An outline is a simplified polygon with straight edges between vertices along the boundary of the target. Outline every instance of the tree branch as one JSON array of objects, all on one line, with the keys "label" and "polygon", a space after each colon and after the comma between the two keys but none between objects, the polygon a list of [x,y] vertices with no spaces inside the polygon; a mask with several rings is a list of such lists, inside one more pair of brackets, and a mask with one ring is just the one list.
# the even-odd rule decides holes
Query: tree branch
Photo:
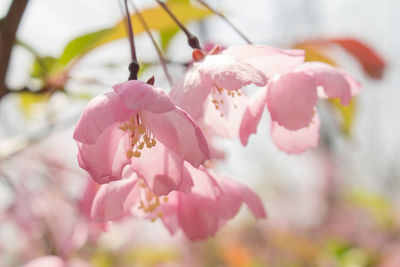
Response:
[{"label": "tree branch", "polygon": [[13,1],[7,14],[4,18],[0,20],[0,99],[10,91],[6,84],[6,76],[10,61],[11,52],[16,40],[16,33],[21,20],[23,14],[29,0],[13,0]]}]

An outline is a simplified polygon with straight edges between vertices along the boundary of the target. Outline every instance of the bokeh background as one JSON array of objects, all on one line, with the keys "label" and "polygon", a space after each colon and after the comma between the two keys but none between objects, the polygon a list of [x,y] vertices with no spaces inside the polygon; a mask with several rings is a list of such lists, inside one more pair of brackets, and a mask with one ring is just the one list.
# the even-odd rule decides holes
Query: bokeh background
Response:
[{"label": "bokeh background", "polygon": [[[366,266],[400,267],[400,219],[399,215],[400,165],[400,64],[399,1],[347,0],[257,0],[245,1],[233,0],[207,1],[217,10],[223,12],[252,42],[284,48],[299,47],[314,40],[341,38],[356,40],[368,46],[386,64],[380,65],[383,74],[372,77],[362,68],[362,62],[337,44],[309,49],[309,53],[317,52],[330,59],[356,77],[363,85],[362,93],[354,100],[351,110],[342,111],[329,101],[319,101],[322,123],[320,147],[300,155],[289,155],[275,148],[269,137],[269,116],[265,113],[256,135],[251,137],[248,146],[244,148],[236,141],[221,141],[217,144],[227,151],[225,160],[216,166],[219,171],[229,174],[255,190],[264,201],[269,217],[267,221],[255,221],[245,208],[214,237],[204,241],[190,242],[181,233],[171,237],[159,222],[152,223],[132,218],[107,226],[107,231],[98,235],[102,230],[87,218],[79,205],[88,179],[87,174],[76,165],[77,148],[72,138],[73,127],[88,99],[111,89],[112,84],[127,80],[130,57],[128,41],[124,38],[109,43],[92,50],[74,65],[65,81],[51,96],[34,92],[42,89],[47,80],[35,73],[36,56],[59,58],[67,44],[77,36],[111,27],[123,18],[119,1],[78,1],[30,0],[16,35],[20,44],[14,47],[7,77],[8,87],[17,92],[2,97],[0,105],[0,266],[20,266],[37,257],[54,254],[79,264],[98,266],[335,266],[351,267]],[[225,46],[245,43],[237,33],[216,15],[208,15],[187,24],[203,44],[216,43]],[[136,36],[138,59],[145,67],[141,74],[143,81],[155,74],[157,84],[169,91],[169,85],[159,65],[154,48],[145,33]],[[185,70],[181,63],[189,62],[191,53],[183,34],[179,32],[169,42],[164,54],[172,63],[168,67],[175,82]],[[0,17],[6,16],[11,0],[1,0]],[[153,0],[134,1],[143,10],[155,6]],[[161,41],[163,35],[155,31],[156,38]]]}]

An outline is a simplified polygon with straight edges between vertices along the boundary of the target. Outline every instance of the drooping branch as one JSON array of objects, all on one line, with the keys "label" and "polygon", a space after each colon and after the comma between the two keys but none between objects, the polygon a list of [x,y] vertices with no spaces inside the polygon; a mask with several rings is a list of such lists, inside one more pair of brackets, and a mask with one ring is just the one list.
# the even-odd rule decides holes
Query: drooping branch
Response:
[{"label": "drooping branch", "polygon": [[166,12],[174,21],[184,33],[186,36],[189,44],[191,48],[196,49],[201,49],[200,44],[198,38],[187,29],[177,18],[171,11],[165,3],[159,0],[155,0]]},{"label": "drooping branch", "polygon": [[222,13],[216,10],[206,3],[205,1],[201,0],[197,0],[198,2],[215,14],[225,21],[228,25],[244,39],[248,44],[252,44],[252,43],[237,27]]},{"label": "drooping branch", "polygon": [[128,35],[130,44],[132,61],[130,65],[129,66],[129,70],[130,74],[128,80],[137,80],[137,77],[139,70],[140,67],[137,60],[135,45],[134,38],[134,34],[131,20],[130,15],[128,8],[128,4],[127,0],[125,0],[124,3],[126,15],[127,23]]},{"label": "drooping branch", "polygon": [[169,73],[166,65],[166,61],[164,57],[160,48],[155,40],[147,23],[143,17],[140,11],[136,6],[133,1],[131,2],[135,12],[139,19],[142,25],[145,29],[148,35],[151,40],[153,45],[155,48],[160,61],[162,67],[165,74],[170,85],[171,87],[173,83],[172,80],[172,79]]},{"label": "drooping branch", "polygon": [[6,76],[9,66],[12,49],[15,43],[17,30],[24,12],[29,1],[30,0],[13,0],[7,14],[4,18],[0,20],[0,98],[9,92],[9,89],[6,84]]}]

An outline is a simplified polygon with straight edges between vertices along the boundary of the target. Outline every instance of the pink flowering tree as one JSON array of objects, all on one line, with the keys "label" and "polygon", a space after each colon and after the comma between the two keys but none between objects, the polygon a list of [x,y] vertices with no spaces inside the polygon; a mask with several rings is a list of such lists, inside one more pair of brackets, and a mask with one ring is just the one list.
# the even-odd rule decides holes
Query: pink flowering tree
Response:
[{"label": "pink flowering tree", "polygon": [[[19,102],[20,115],[28,122],[14,126],[27,135],[7,139],[0,154],[0,175],[4,177],[3,190],[6,200],[0,211],[0,241],[4,232],[19,240],[13,252],[8,252],[8,242],[0,242],[0,256],[4,256],[5,266],[117,266],[175,264],[186,266],[252,266],[268,264],[272,266],[311,266],[318,264],[325,266],[395,266],[399,261],[395,251],[400,245],[395,239],[389,243],[390,235],[398,236],[398,217],[386,199],[353,190],[341,190],[341,155],[334,148],[334,132],[347,143],[355,118],[357,97],[363,92],[361,80],[366,81],[358,70],[336,62],[334,50],[338,48],[358,62],[367,75],[374,79],[382,78],[386,62],[373,49],[356,39],[344,38],[313,39],[278,47],[266,41],[254,43],[223,14],[210,1],[154,0],[147,7],[139,6],[139,1],[119,0],[122,14],[113,26],[84,34],[71,40],[58,57],[45,55],[17,36],[17,30],[30,0],[14,0],[0,23],[0,104]],[[284,176],[263,165],[274,164],[274,160],[266,161],[270,154],[257,155],[252,148],[256,144],[271,143],[269,150],[286,159],[311,158],[310,175],[318,178],[317,186],[308,181],[292,187],[305,187],[303,194],[285,189],[274,199],[270,188],[279,186],[277,182],[269,184],[267,177],[276,175],[275,181]],[[17,47],[30,53],[33,61],[29,80],[20,89],[7,82],[6,75],[11,68],[12,48]],[[108,69],[101,66],[103,73],[97,77],[79,77],[92,62],[111,42],[123,38],[125,49],[112,49],[113,64],[121,64],[122,68]],[[221,43],[208,36],[208,17],[218,18],[242,39],[240,44],[227,40]],[[156,239],[163,235],[170,245],[165,253],[157,253],[157,248],[151,248],[149,254],[139,252],[147,234]],[[246,226],[233,231],[229,222],[236,217],[244,206],[252,215]],[[319,215],[297,221],[296,214],[303,211],[302,204],[308,200]],[[263,170],[262,179],[257,184],[252,182],[253,169],[245,164],[247,159]],[[244,171],[233,172],[229,165],[231,158],[244,154],[234,165]],[[202,23],[206,34],[200,34],[189,22]],[[298,171],[289,163],[283,163],[283,169]],[[143,46],[141,36],[148,36],[149,45]],[[95,89],[89,92],[78,89],[83,86]],[[151,49],[155,56],[149,60],[147,55]],[[338,126],[335,130],[329,129],[330,124]],[[71,119],[65,120],[69,113],[74,113]],[[351,251],[360,257],[353,259]]]}]

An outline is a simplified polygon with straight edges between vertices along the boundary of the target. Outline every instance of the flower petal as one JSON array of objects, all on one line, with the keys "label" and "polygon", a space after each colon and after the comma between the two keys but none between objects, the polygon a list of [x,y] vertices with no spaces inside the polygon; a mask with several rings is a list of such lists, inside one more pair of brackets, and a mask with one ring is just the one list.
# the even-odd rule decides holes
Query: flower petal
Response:
[{"label": "flower petal", "polygon": [[243,91],[240,96],[233,98],[224,93],[220,95],[220,100],[223,100],[223,104],[219,104],[219,109],[216,109],[214,103],[212,103],[213,99],[210,95],[208,98],[205,107],[203,120],[205,124],[217,134],[224,137],[230,138],[234,138],[239,136],[240,123],[244,113],[249,104],[249,98]]},{"label": "flower petal", "polygon": [[194,184],[192,188],[191,193],[206,197],[211,199],[216,200],[222,195],[222,189],[217,182],[213,177],[207,170],[207,169],[203,167],[195,168],[186,162],[185,162],[184,166],[187,172],[189,173]]},{"label": "flower petal", "polygon": [[[224,191],[222,196],[220,200],[220,205],[225,212],[228,216],[227,219],[232,218],[237,213],[235,205],[228,206],[235,202],[232,197],[236,197],[240,205],[243,201],[252,212],[255,217],[259,219],[266,219],[266,214],[265,209],[262,202],[260,198],[256,193],[246,186],[228,177],[222,175],[218,175],[213,172],[213,176]],[[229,211],[229,207],[230,207],[231,211]]]},{"label": "flower petal", "polygon": [[268,46],[264,45],[242,45],[240,46],[233,46],[223,51],[223,55],[224,54],[231,56],[246,63],[251,65],[261,71],[269,78],[274,75],[287,72],[304,61],[304,54],[305,54],[303,50],[283,50]]},{"label": "flower petal", "polygon": [[272,120],[276,122],[280,125],[290,130],[297,130],[308,126],[313,116],[315,106],[317,102],[317,87],[314,79],[311,75],[302,72],[296,73],[291,72],[279,76],[269,83],[268,88],[268,97],[267,99],[268,107]]},{"label": "flower petal", "polygon": [[194,67],[188,70],[183,79],[178,82],[173,88],[170,94],[175,104],[180,107],[184,110],[194,119],[198,119],[202,115],[203,111],[203,106],[206,99],[213,87],[213,82],[209,79],[204,79],[202,75]]},{"label": "flower petal", "polygon": [[161,143],[158,143],[153,147],[148,149],[146,148],[141,151],[141,156],[138,158],[132,158],[132,168],[138,175],[144,179],[149,189],[158,195],[167,195],[170,191],[178,189],[183,180],[182,173],[183,163],[183,159],[166,147]]},{"label": "flower petal", "polygon": [[218,206],[215,202],[205,197],[194,194],[188,194],[180,193],[179,196],[179,203],[177,211],[178,213],[178,219],[181,227],[187,237],[191,240],[195,240],[204,239],[216,233],[219,227]]},{"label": "flower petal", "polygon": [[79,166],[87,171],[97,183],[107,183],[111,181],[121,179],[123,167],[129,163],[129,160],[126,155],[126,152],[129,148],[129,138],[125,132],[118,129],[118,123],[110,126],[98,137],[96,143],[91,145],[87,144],[78,143],[79,150],[78,157]]},{"label": "flower petal", "polygon": [[23,267],[65,267],[66,265],[65,263],[60,257],[56,256],[43,256],[33,260],[22,266]]},{"label": "flower petal", "polygon": [[73,136],[76,141],[87,144],[94,144],[98,138],[107,127],[114,123],[124,121],[133,116],[135,112],[126,108],[121,98],[116,93],[111,92],[96,97],[90,101],[84,110],[78,122]]},{"label": "flower petal", "polygon": [[251,97],[250,102],[247,107],[241,119],[239,134],[240,140],[243,146],[247,146],[249,136],[257,131],[257,128],[267,102],[267,92],[268,92],[266,87],[262,87]]},{"label": "flower petal", "polygon": [[194,64],[194,68],[197,68],[200,74],[203,75],[204,79],[209,79],[212,83],[217,85],[227,90],[236,90],[241,88],[250,84],[254,84],[258,86],[264,86],[268,80],[262,72],[252,66],[248,64],[225,55],[217,54],[219,55],[209,55],[205,57],[203,61]]},{"label": "flower petal", "polygon": [[204,135],[198,126],[189,116],[186,112],[179,108],[176,108],[168,112],[158,114],[145,110],[141,111],[140,115],[146,126],[148,126],[157,140],[194,166],[197,167],[210,157],[207,144]]},{"label": "flower petal", "polygon": [[130,213],[130,211],[134,204],[136,203],[139,196],[139,190],[134,190],[137,185],[138,180],[132,177],[109,183],[101,186],[96,195],[94,200],[91,212],[91,216],[94,221],[99,222],[114,220],[118,219]]},{"label": "flower petal", "polygon": [[304,152],[309,149],[316,147],[318,144],[319,138],[319,134],[320,120],[318,114],[316,113],[310,125],[309,126],[296,131],[290,131],[274,122],[272,122],[271,127],[271,137],[276,146],[280,149],[288,153],[299,154]]},{"label": "flower petal", "polygon": [[115,92],[119,95],[125,104],[128,108],[133,110],[138,111],[143,108],[151,111],[155,113],[166,112],[174,109],[174,105],[170,97],[163,91],[159,88],[148,84],[142,81],[136,80],[131,80],[126,82],[114,85],[113,88]]},{"label": "flower petal", "polygon": [[[337,68],[321,62],[306,62],[300,66],[295,69],[296,72],[306,72],[313,75],[315,79],[317,86],[322,86],[327,96],[333,98],[337,97],[341,99],[341,105],[348,105],[351,99],[352,93],[351,85],[348,81],[344,75],[344,71]],[[346,75],[350,78],[352,76]],[[354,83],[353,86],[357,86]],[[355,87],[353,90],[357,90]]]}]

